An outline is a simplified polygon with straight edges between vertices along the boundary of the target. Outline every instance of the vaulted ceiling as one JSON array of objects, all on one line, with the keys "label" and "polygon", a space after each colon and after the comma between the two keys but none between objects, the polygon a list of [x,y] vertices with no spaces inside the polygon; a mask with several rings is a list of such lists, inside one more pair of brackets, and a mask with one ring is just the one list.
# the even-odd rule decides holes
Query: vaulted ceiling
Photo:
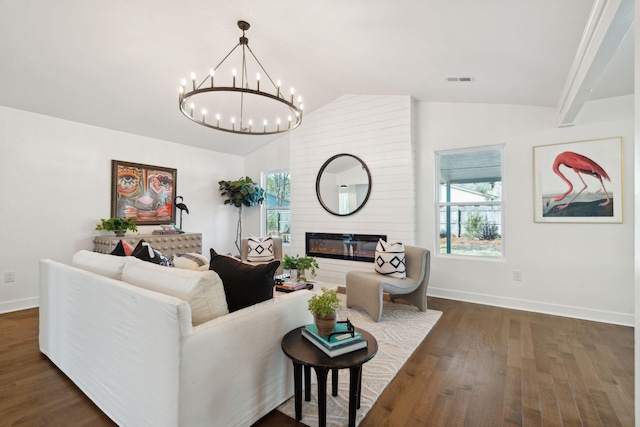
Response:
[{"label": "vaulted ceiling", "polygon": [[[275,80],[279,79],[304,97],[306,115],[344,94],[409,95],[420,101],[516,104],[557,107],[594,3],[583,0],[397,0],[329,0],[314,2],[295,0],[219,0],[179,2],[167,0],[124,1],[66,0],[0,0],[0,105],[112,129],[244,156],[274,138],[238,136],[205,128],[185,119],[178,110],[178,86],[193,71],[202,75],[218,63],[237,42],[240,35],[236,22],[242,18],[252,25],[247,34],[252,49]],[[633,39],[628,34],[607,64],[606,71],[589,94],[591,99],[633,94]],[[471,82],[450,82],[449,77],[473,77]]]}]

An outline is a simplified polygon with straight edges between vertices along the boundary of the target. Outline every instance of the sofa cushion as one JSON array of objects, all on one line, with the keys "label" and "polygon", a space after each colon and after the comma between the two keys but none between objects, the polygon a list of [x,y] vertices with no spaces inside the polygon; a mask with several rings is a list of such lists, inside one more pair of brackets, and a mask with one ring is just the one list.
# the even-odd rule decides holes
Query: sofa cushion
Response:
[{"label": "sofa cushion", "polygon": [[122,256],[129,256],[133,253],[134,247],[124,239],[121,239],[111,253],[111,255]]},{"label": "sofa cushion", "polygon": [[169,260],[169,265],[178,268],[194,270],[207,271],[209,268],[209,259],[202,255],[197,253],[175,253]]},{"label": "sofa cushion", "polygon": [[403,244],[399,242],[395,243],[388,243],[382,239],[379,239],[375,253],[375,271],[381,274],[396,278],[402,279],[406,279],[405,253]]},{"label": "sofa cushion", "polygon": [[168,268],[148,262],[127,263],[122,274],[122,280],[133,285],[179,298],[188,303],[191,308],[192,322],[194,326],[215,318],[229,313],[221,279],[214,271],[197,271],[182,269]]},{"label": "sofa cushion", "polygon": [[252,305],[269,299],[273,297],[273,289],[275,285],[274,276],[276,270],[280,264],[279,260],[272,261],[266,264],[252,265],[247,264],[235,258],[229,256],[217,254],[214,249],[209,250],[211,255],[210,269],[218,273],[222,280],[230,313]]},{"label": "sofa cushion", "polygon": [[272,237],[270,236],[262,238],[250,235],[247,240],[247,261],[252,262],[266,262],[274,260],[274,245]]},{"label": "sofa cushion", "polygon": [[105,254],[84,250],[80,250],[73,255],[72,260],[72,266],[86,270],[107,277],[121,281],[124,265],[129,262],[128,258],[109,254]]},{"label": "sofa cushion", "polygon": [[141,239],[130,255],[141,260],[165,266],[169,265],[168,259],[155,249],[147,242],[143,239]]}]

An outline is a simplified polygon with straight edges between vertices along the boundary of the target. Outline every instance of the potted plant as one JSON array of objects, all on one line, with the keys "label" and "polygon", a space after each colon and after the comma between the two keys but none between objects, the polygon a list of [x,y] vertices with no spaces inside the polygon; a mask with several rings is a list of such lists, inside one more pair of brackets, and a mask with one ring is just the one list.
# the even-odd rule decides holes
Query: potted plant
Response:
[{"label": "potted plant", "polygon": [[115,232],[116,236],[124,236],[127,230],[129,230],[136,233],[137,229],[135,218],[111,218],[107,219],[101,219],[101,223],[96,225],[96,230],[113,231]]},{"label": "potted plant", "polygon": [[228,196],[224,203],[225,205],[230,204],[238,208],[238,220],[235,245],[241,254],[242,221],[242,210],[243,206],[249,207],[263,203],[265,199],[264,194],[264,189],[254,182],[250,177],[247,176],[236,181],[219,181],[219,188],[222,196]]},{"label": "potted plant", "polygon": [[319,266],[315,258],[308,256],[302,256],[297,255],[294,257],[284,254],[282,266],[284,270],[290,270],[290,276],[293,282],[293,275],[295,270],[296,279],[295,283],[306,282],[307,280],[305,272],[308,270],[312,277],[316,277],[316,270]]},{"label": "potted plant", "polygon": [[315,294],[308,300],[308,309],[314,316],[316,325],[318,329],[318,334],[325,337],[330,335],[333,331],[336,324],[336,311],[342,307],[335,291],[322,287],[322,294]]}]

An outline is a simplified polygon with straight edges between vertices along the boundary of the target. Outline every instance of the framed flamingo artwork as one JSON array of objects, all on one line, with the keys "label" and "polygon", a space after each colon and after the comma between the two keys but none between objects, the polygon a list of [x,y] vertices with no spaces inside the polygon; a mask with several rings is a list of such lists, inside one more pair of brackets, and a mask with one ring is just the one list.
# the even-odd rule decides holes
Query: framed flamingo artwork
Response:
[{"label": "framed flamingo artwork", "polygon": [[115,218],[136,218],[136,225],[151,225],[175,223],[175,215],[173,207],[173,201],[176,196],[176,183],[177,173],[176,169],[112,160],[112,183],[111,216]]},{"label": "framed flamingo artwork", "polygon": [[533,147],[534,171],[534,205],[536,222],[622,223],[623,219],[623,145],[621,136],[612,138],[571,142]]}]

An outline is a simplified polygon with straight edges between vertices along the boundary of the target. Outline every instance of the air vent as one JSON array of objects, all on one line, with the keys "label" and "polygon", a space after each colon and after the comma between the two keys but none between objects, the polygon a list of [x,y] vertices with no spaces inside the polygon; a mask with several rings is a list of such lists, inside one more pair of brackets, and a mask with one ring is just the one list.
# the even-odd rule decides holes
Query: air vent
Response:
[{"label": "air vent", "polygon": [[448,77],[447,76],[446,81],[451,82],[471,82],[475,81],[474,77]]}]

